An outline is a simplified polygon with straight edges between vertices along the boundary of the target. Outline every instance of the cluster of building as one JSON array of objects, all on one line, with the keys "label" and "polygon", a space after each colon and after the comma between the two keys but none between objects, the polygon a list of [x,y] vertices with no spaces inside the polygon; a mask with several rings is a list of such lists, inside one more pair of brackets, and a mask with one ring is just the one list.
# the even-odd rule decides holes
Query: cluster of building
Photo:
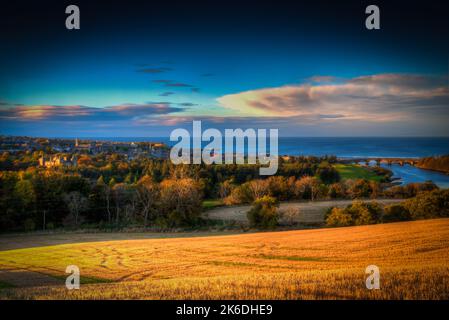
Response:
[{"label": "cluster of building", "polygon": [[78,139],[75,139],[75,143],[71,151],[72,152],[86,153],[90,154],[107,153],[117,153],[125,155],[131,160],[132,159],[141,156],[150,156],[160,158],[168,157],[168,149],[163,143],[143,142],[126,142],[104,141],[90,141],[90,140],[80,143]]},{"label": "cluster of building", "polygon": [[[77,155],[82,154],[87,154],[94,155],[103,153],[110,154],[120,154],[125,156],[129,161],[139,157],[147,157],[165,159],[169,158],[169,150],[165,144],[154,142],[128,142],[106,141],[70,139],[54,139],[12,136],[0,136],[0,153],[7,152],[11,153],[22,152],[29,152],[42,151],[41,156],[39,160],[39,164],[44,167],[67,166],[77,166]],[[45,152],[53,155],[44,156]]]},{"label": "cluster of building", "polygon": [[40,158],[39,159],[39,165],[45,167],[49,168],[53,167],[64,166],[70,167],[73,166],[77,166],[77,156],[73,154],[70,158],[69,156],[55,155],[47,157],[42,154]]}]

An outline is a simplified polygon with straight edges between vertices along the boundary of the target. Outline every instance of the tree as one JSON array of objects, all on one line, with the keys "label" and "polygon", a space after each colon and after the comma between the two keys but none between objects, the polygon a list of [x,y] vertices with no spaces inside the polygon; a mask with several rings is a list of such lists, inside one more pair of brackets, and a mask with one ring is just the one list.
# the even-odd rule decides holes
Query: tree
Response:
[{"label": "tree", "polygon": [[98,189],[101,196],[104,200],[106,205],[107,216],[107,220],[109,224],[112,222],[111,203],[111,186],[105,183],[103,177],[104,176],[100,176],[97,182],[96,188]]},{"label": "tree", "polygon": [[357,180],[349,182],[350,186],[348,192],[352,199],[365,198],[369,197],[371,193],[371,188],[370,183],[368,180],[364,179],[357,179]]},{"label": "tree", "polygon": [[354,201],[353,204],[348,207],[345,211],[350,214],[354,223],[354,225],[366,225],[375,223],[376,221],[365,203],[358,201]]},{"label": "tree", "polygon": [[32,185],[31,181],[27,180],[20,180],[15,184],[14,194],[17,199],[17,204],[20,205],[20,209],[19,209],[21,212],[30,211],[35,204],[36,198],[36,194],[34,191],[33,185]]},{"label": "tree", "polygon": [[369,182],[370,190],[370,198],[374,199],[378,198],[381,194],[381,188],[378,182],[376,181],[371,181]]},{"label": "tree", "polygon": [[219,195],[221,199],[224,199],[229,196],[234,188],[233,183],[232,185],[232,180],[225,180],[224,182],[220,183],[219,188]]},{"label": "tree", "polygon": [[74,218],[75,220],[75,225],[78,226],[80,214],[85,211],[88,207],[88,203],[87,198],[77,191],[73,191],[69,193],[64,195],[64,199],[70,212]]},{"label": "tree", "polygon": [[160,187],[160,196],[161,200],[160,211],[164,213],[164,217],[163,217],[170,226],[191,225],[197,222],[202,210],[202,198],[201,189],[198,182],[190,178],[185,178],[181,179],[167,179],[161,182]]},{"label": "tree", "polygon": [[254,194],[251,190],[249,184],[250,183],[245,183],[232,189],[230,195],[224,199],[224,203],[227,205],[231,205],[245,203],[250,203],[255,200],[254,199]]},{"label": "tree", "polygon": [[256,199],[253,204],[252,208],[248,211],[247,216],[251,226],[256,227],[267,228],[271,228],[275,227],[278,223],[279,215],[277,211],[278,203],[277,199],[273,197],[267,196],[263,196],[263,197]]},{"label": "tree", "polygon": [[126,186],[124,183],[117,183],[112,187],[111,192],[115,205],[115,222],[118,227],[120,220],[120,211],[125,208],[127,197]]},{"label": "tree", "polygon": [[285,177],[279,176],[272,176],[267,179],[268,185],[269,195],[276,198],[276,199],[283,200],[288,200],[291,196],[291,191],[290,187],[289,182]]},{"label": "tree", "polygon": [[346,195],[345,185],[342,183],[334,183],[329,186],[328,195],[328,197],[332,199],[340,198],[344,198]]},{"label": "tree", "polygon": [[160,196],[160,191],[158,185],[152,181],[151,176],[145,175],[138,181],[136,190],[139,203],[141,205],[144,218],[144,226],[148,226],[147,225],[150,213],[154,213],[157,209],[156,205],[159,200]]},{"label": "tree", "polygon": [[327,217],[326,220],[326,224],[327,226],[338,227],[349,226],[353,224],[353,222],[351,214],[347,213],[345,209],[339,208],[333,208],[330,213]]},{"label": "tree", "polygon": [[326,184],[328,184],[335,183],[340,181],[340,176],[338,171],[331,165],[328,162],[324,161],[319,166],[317,170],[317,175],[319,176],[320,180]]},{"label": "tree", "polygon": [[295,186],[295,194],[298,198],[315,200],[315,199],[319,192],[319,182],[317,178],[309,176],[303,176],[301,179],[296,181]]},{"label": "tree", "polygon": [[248,183],[248,187],[252,198],[254,200],[256,200],[264,196],[268,195],[268,190],[269,184],[267,180],[257,179],[259,180],[253,180]]}]

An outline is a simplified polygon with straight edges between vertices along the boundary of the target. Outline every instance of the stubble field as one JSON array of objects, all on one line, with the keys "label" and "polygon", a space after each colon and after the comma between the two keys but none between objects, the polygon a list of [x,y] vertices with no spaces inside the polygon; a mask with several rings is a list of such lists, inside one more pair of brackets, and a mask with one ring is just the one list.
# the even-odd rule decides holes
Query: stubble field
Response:
[{"label": "stubble field", "polygon": [[[0,251],[0,298],[41,299],[61,298],[66,299],[449,299],[449,219],[432,220],[330,229],[322,229],[183,238],[141,239],[78,243]],[[67,265],[76,265],[80,268],[82,282],[80,290],[66,290],[64,282]],[[377,265],[380,270],[380,290],[367,290],[365,284],[365,268],[369,265]]]}]

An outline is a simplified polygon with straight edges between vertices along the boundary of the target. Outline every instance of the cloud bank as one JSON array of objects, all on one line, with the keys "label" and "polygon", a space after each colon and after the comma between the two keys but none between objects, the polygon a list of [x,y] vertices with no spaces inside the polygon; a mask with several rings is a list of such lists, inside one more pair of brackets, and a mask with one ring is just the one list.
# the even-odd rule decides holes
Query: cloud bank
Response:
[{"label": "cloud bank", "polygon": [[[212,127],[222,130],[226,128],[278,128],[281,136],[449,136],[449,90],[447,77],[418,75],[392,74],[377,74],[346,79],[329,76],[318,76],[309,78],[307,82],[302,84],[252,90],[222,96],[216,99],[220,104],[205,108],[195,102],[148,102],[140,104],[127,103],[99,108],[79,105],[64,106],[52,105],[44,105],[32,106],[0,101],[0,133],[29,133],[34,135],[53,130],[55,135],[70,129],[72,135],[77,135],[78,131],[87,135],[117,136],[125,133],[129,136],[150,134],[156,136],[168,135],[172,129],[179,127],[191,129],[192,120],[202,120],[205,127]],[[168,96],[174,93],[167,91],[160,96]]]},{"label": "cloud bank", "polygon": [[328,76],[310,78],[311,82],[299,85],[288,85],[280,87],[252,90],[223,96],[217,99],[222,106],[239,114],[247,116],[268,117],[288,117],[294,119],[318,119],[337,122],[342,120],[350,121],[384,122],[407,121],[414,120],[418,117],[442,117],[449,118],[449,90],[447,77],[437,77],[417,75],[391,74],[380,74],[346,79],[338,79]]}]

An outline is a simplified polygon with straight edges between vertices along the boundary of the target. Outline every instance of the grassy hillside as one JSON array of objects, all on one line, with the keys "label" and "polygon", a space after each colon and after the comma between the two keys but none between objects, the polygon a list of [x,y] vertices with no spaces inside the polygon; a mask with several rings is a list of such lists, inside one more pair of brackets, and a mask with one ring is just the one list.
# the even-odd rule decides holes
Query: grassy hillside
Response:
[{"label": "grassy hillside", "polygon": [[[0,280],[4,282],[9,274],[9,282],[14,282],[14,276],[30,278],[25,288],[0,288],[0,298],[107,298],[160,299],[326,299],[366,298],[385,299],[449,299],[449,219],[432,220],[345,228],[308,230],[207,237],[110,241],[69,244],[4,251],[0,252],[0,269],[9,270]],[[85,282],[77,292],[65,289],[63,280],[59,285],[45,283],[45,277],[63,279],[65,268],[71,264],[78,265]],[[365,268],[371,264],[378,265],[381,273],[381,290],[370,291],[365,288]],[[38,273],[41,277],[30,277]]]}]

